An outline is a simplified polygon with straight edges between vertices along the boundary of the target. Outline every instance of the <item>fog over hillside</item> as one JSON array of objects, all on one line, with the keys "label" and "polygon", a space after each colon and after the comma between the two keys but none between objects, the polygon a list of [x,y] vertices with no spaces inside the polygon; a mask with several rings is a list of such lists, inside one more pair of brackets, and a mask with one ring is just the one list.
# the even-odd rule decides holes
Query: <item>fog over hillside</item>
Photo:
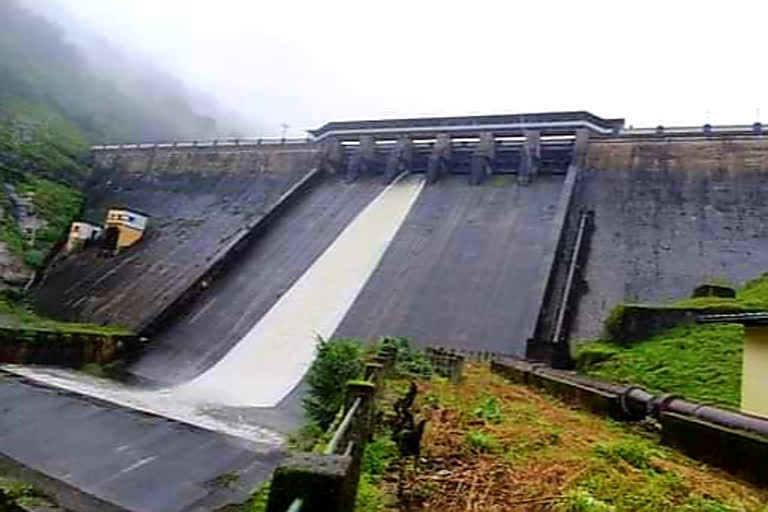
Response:
[{"label": "fog over hillside", "polygon": [[[143,58],[117,46],[49,3],[31,2],[9,0],[0,5],[0,93],[6,104],[10,98],[50,109],[75,125],[88,141],[142,141],[205,138],[234,134],[252,130],[220,110],[212,98],[194,91],[177,78]],[[29,9],[30,4],[35,6],[34,11]]]},{"label": "fog over hillside", "polygon": [[638,5],[604,0],[523,2],[481,0],[469,4],[462,2],[392,0],[385,3],[354,2],[346,0],[265,2],[249,0],[222,0],[214,3],[201,0],[28,0],[51,15],[54,1],[91,31],[183,80],[186,87],[207,92],[222,106],[248,120],[255,131],[279,135],[285,122],[294,136],[330,120],[390,117],[532,112],[585,109],[605,117],[624,117],[635,126],[751,123],[768,113],[768,100],[762,89],[768,73],[759,63],[768,5],[740,0],[724,3],[649,0]]}]

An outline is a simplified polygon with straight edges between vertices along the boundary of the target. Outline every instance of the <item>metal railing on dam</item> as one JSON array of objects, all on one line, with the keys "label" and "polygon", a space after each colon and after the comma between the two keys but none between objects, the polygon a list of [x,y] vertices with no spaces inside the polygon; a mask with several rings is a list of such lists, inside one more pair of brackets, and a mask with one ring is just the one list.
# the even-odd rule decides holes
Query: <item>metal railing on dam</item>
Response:
[{"label": "metal railing on dam", "polygon": [[184,141],[149,143],[132,143],[97,145],[93,145],[90,149],[94,151],[133,149],[174,148],[186,148],[199,147],[203,148],[224,147],[253,146],[282,146],[308,144],[313,142],[313,139],[309,137],[303,138],[273,138],[251,137],[245,137],[243,138],[229,138],[204,141]]}]

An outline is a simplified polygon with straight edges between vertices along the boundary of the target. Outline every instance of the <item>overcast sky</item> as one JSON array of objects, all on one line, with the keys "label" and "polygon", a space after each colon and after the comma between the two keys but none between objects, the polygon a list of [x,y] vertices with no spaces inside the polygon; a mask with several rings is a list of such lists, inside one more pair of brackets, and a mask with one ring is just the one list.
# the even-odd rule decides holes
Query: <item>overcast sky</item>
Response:
[{"label": "overcast sky", "polygon": [[768,115],[768,65],[766,61],[768,1],[727,1],[516,1],[389,0],[385,2],[328,0],[303,1],[277,0],[59,0],[75,15],[111,41],[144,55],[197,88],[215,95],[221,102],[277,134],[283,121],[290,125],[293,135],[331,120],[390,117],[510,113],[584,109],[605,117],[625,117],[631,125],[753,123],[759,108],[763,123]]}]

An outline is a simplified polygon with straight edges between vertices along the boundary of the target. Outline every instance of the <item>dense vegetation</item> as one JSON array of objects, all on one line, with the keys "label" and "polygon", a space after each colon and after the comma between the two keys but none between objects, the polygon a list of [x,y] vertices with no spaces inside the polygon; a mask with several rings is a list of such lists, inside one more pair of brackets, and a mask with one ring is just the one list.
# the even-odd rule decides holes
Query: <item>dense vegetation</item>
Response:
[{"label": "dense vegetation", "polygon": [[358,340],[346,339],[334,339],[326,342],[321,337],[318,341],[316,357],[306,377],[308,388],[306,397],[303,403],[308,420],[322,430],[327,429],[333,421],[344,402],[345,386],[348,381],[362,377],[363,365],[362,356],[363,352],[362,345]]},{"label": "dense vegetation", "polygon": [[[614,381],[644,386],[654,391],[678,393],[690,399],[735,408],[739,408],[744,336],[743,327],[739,325],[716,324],[682,326],[669,329],[648,339],[625,345],[603,340],[584,344],[579,347],[576,359],[580,370],[589,375]],[[733,298],[703,297],[682,300],[675,303],[674,307],[701,309],[708,312],[731,312],[768,310],[768,273],[748,282]],[[607,321],[606,333],[611,333],[610,324],[615,322],[622,308],[617,308]]]}]

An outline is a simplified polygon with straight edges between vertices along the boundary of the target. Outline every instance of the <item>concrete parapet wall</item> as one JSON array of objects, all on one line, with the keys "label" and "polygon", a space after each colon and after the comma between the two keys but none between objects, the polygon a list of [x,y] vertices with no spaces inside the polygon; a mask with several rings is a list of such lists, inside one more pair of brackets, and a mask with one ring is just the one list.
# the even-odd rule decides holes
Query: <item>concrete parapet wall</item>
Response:
[{"label": "concrete parapet wall", "polygon": [[123,176],[128,175],[144,176],[148,173],[212,175],[231,174],[277,173],[290,172],[297,164],[306,165],[306,158],[317,158],[320,152],[313,144],[293,144],[289,145],[222,145],[178,146],[158,146],[131,148],[122,147],[92,152],[95,169],[112,169],[119,168]]},{"label": "concrete parapet wall", "polygon": [[644,139],[614,139],[610,141],[594,141],[590,142],[586,166],[597,169],[672,170],[676,169],[695,170],[719,170],[727,172],[737,172],[745,170],[768,170],[768,136],[764,137],[716,137],[690,140],[673,140],[656,137],[648,137]]},{"label": "concrete parapet wall", "polygon": [[628,343],[649,338],[669,328],[679,325],[687,325],[695,323],[698,315],[702,314],[702,310],[659,306],[641,305],[623,305],[615,318],[612,318],[603,335],[611,341],[619,343]]},{"label": "concrete parapet wall", "polygon": [[732,473],[752,481],[763,484],[768,483],[768,466],[765,462],[768,458],[768,441],[764,437],[730,428],[680,414],[669,412],[661,412],[660,417],[662,428],[662,439],[664,443],[675,447],[690,456],[716,466],[722,467]]},{"label": "concrete parapet wall", "polygon": [[127,356],[137,349],[138,339],[132,335],[121,335],[97,334],[86,332],[61,332],[49,330],[30,329],[0,328],[0,363],[54,365],[78,368],[90,363],[105,364]]}]

